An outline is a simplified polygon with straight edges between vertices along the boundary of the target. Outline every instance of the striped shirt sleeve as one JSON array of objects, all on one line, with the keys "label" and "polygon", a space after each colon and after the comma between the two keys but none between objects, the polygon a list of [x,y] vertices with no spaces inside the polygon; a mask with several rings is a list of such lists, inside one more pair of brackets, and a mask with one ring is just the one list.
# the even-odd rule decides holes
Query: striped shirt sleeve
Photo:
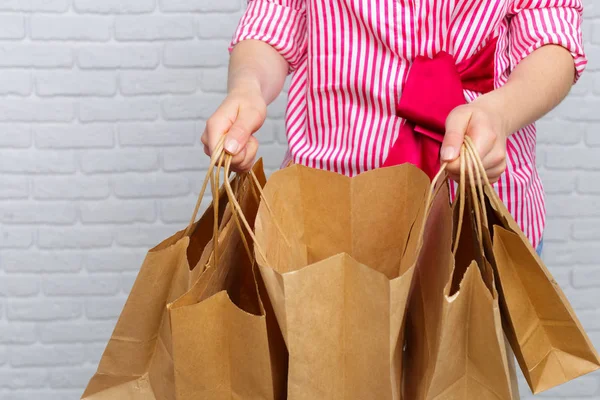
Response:
[{"label": "striped shirt sleeve", "polygon": [[570,51],[574,59],[576,72],[575,81],[579,78],[585,68],[587,62],[582,43],[582,32],[581,28],[583,7],[581,0],[513,0],[509,13],[510,21],[510,53],[511,67],[513,68],[524,58],[538,48],[550,44],[559,45]]},{"label": "striped shirt sleeve", "polygon": [[230,49],[238,43],[244,40],[259,40],[265,42],[273,47],[289,62],[290,73],[297,69],[301,62],[305,59],[307,50],[307,34],[305,0],[249,0],[247,8],[241,19],[232,41]]}]

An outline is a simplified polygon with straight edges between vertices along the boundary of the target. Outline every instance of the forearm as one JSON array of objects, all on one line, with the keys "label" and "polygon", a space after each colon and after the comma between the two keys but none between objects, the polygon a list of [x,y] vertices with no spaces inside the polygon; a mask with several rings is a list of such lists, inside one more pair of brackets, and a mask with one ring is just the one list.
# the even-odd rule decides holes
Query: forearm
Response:
[{"label": "forearm", "polygon": [[507,83],[503,86],[475,100],[481,106],[489,111],[502,113],[503,131],[509,135],[538,120],[559,104],[567,95],[572,86],[575,69],[572,56],[564,47],[550,45],[539,48],[521,61],[512,72]]},{"label": "forearm", "polygon": [[251,90],[259,90],[267,105],[277,98],[283,87],[289,68],[287,61],[274,49],[269,45],[263,42],[256,40],[245,40],[235,45],[230,58],[228,82],[228,92]]}]

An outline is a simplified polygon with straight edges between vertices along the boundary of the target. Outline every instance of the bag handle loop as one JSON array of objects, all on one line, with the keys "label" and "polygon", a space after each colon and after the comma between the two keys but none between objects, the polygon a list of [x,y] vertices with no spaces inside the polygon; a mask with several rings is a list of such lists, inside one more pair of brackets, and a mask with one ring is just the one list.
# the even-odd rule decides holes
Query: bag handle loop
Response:
[{"label": "bag handle loop", "polygon": [[191,232],[193,226],[196,220],[199,209],[207,187],[210,179],[212,175],[216,164],[218,163],[220,154],[222,153],[225,139],[225,136],[223,136],[216,145],[215,150],[213,154],[217,154],[211,158],[207,173],[205,178],[196,203],[192,216],[184,233],[184,236],[189,236]]}]

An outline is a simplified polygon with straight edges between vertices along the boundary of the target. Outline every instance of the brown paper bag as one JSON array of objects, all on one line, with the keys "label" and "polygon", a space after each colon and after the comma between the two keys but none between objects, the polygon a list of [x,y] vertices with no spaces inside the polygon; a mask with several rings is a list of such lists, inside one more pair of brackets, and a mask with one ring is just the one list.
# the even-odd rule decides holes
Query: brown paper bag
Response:
[{"label": "brown paper bag", "polygon": [[[518,398],[515,372],[508,358],[505,339],[503,334],[497,294],[491,268],[484,258],[472,219],[472,209],[468,204],[463,216],[456,212],[454,225],[446,184],[435,201],[425,227],[424,240],[415,272],[415,287],[411,297],[407,325],[405,378],[404,387],[406,400],[445,400],[450,399],[509,400]],[[453,228],[461,217],[463,221],[455,258],[452,252]]]},{"label": "brown paper bag", "polygon": [[[198,222],[191,224],[184,230],[177,233],[149,251],[141,267],[127,301],[101,359],[96,373],[91,379],[81,399],[88,400],[102,400],[129,399],[134,400],[175,399],[172,344],[166,305],[185,293],[204,269],[205,260],[200,259],[203,249],[212,237],[215,217],[212,204]],[[227,203],[227,197],[222,190],[219,196],[219,211],[217,217],[222,217]],[[207,183],[206,180],[192,220],[194,220]]]},{"label": "brown paper bag", "polygon": [[[252,242],[244,235],[234,219],[230,219],[219,235],[219,250],[216,261],[212,246],[207,246],[205,252],[209,253],[209,266],[201,277],[187,293],[169,305],[173,348],[177,400],[258,399],[281,399],[285,397],[285,385],[287,362],[287,352],[273,314],[268,315],[274,320],[268,326],[264,308],[260,298],[254,274],[254,258],[249,247]],[[258,207],[258,192],[253,193],[254,182],[249,178],[240,183],[238,202],[250,225],[253,225]],[[260,185],[264,186],[266,179],[262,170],[255,170]],[[268,330],[272,339],[269,343]]]},{"label": "brown paper bag", "polygon": [[[486,208],[492,235],[493,248],[488,257],[492,262],[497,273],[503,313],[504,328],[525,377],[532,391],[536,394],[569,381],[600,368],[600,360],[597,353],[563,292],[488,181],[485,188]],[[475,152],[471,150],[472,157],[478,167],[483,171],[483,167]],[[468,149],[473,144],[467,142]]]},{"label": "brown paper bag", "polygon": [[334,173],[293,165],[272,175],[266,186],[256,221],[256,241],[257,261],[289,352],[288,395],[290,399],[400,399],[401,370],[404,316],[418,250],[429,181],[425,174],[410,164],[367,172],[351,179]]}]

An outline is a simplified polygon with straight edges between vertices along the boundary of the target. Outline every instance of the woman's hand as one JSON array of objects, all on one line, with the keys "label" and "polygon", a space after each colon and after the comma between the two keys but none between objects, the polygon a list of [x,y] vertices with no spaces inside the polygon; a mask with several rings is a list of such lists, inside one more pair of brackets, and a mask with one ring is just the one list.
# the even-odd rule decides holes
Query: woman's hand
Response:
[{"label": "woman's hand", "polygon": [[212,116],[208,119],[202,137],[205,153],[210,156],[223,135],[227,136],[224,143],[225,151],[234,156],[232,160],[232,169],[236,172],[248,172],[254,163],[258,149],[258,141],[253,135],[263,124],[266,118],[267,106],[263,98],[259,85],[248,84],[229,92],[226,98]]},{"label": "woman's hand", "polygon": [[231,168],[236,172],[246,172],[250,170],[255,160],[258,149],[258,142],[253,135],[263,124],[266,118],[268,104],[274,100],[280,93],[283,87],[289,68],[288,62],[272,47],[268,44],[257,40],[244,40],[235,45],[231,54],[228,78],[228,95],[219,107],[208,120],[202,137],[205,153],[210,156],[223,136],[227,136],[224,143],[225,151],[233,156]]},{"label": "woman's hand", "polygon": [[440,154],[442,162],[448,162],[447,171],[453,180],[458,181],[460,176],[460,164],[459,155],[466,134],[472,139],[485,168],[488,178],[492,184],[497,182],[506,169],[506,145],[508,134],[505,122],[499,113],[492,111],[476,101],[456,108],[448,116],[446,123],[446,131]]},{"label": "woman's hand", "polygon": [[442,162],[449,162],[448,172],[455,181],[459,178],[460,168],[458,159],[465,134],[471,137],[486,169],[489,180],[495,183],[506,169],[506,140],[511,134],[536,121],[561,102],[567,94],[573,83],[575,71],[575,67],[571,53],[563,47],[554,45],[546,45],[534,51],[520,62],[511,73],[507,83],[493,91],[479,97],[472,103],[458,107],[452,111],[446,122],[446,132],[440,155]]}]

